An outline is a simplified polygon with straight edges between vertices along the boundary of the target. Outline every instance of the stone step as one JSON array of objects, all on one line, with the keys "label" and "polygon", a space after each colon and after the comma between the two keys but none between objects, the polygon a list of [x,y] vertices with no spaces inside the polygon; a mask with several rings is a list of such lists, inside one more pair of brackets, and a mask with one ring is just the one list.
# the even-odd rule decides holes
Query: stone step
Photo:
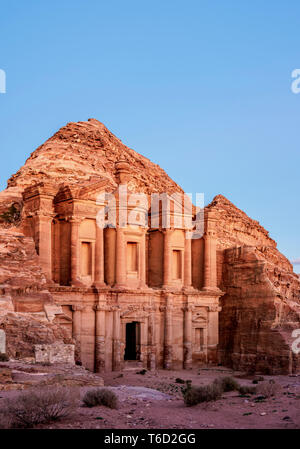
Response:
[{"label": "stone step", "polygon": [[141,361],[137,361],[133,360],[134,361],[128,360],[124,362],[124,371],[129,371],[133,370],[142,369],[143,367],[143,363]]}]

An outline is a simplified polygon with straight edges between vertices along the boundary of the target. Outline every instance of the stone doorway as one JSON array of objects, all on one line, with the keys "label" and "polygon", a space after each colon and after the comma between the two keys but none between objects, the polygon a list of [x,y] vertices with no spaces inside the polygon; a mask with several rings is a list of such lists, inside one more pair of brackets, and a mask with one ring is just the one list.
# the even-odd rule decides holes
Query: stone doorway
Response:
[{"label": "stone doorway", "polygon": [[140,323],[135,321],[127,323],[126,324],[126,342],[125,349],[124,360],[140,360]]}]

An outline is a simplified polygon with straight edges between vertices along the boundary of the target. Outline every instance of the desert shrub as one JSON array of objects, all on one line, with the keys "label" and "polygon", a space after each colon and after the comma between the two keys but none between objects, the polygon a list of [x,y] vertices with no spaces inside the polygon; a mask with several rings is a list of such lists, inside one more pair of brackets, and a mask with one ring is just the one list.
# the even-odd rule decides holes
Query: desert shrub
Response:
[{"label": "desert shrub", "polygon": [[9,361],[9,359],[8,355],[4,353],[0,353],[0,362],[5,362]]},{"label": "desert shrub", "polygon": [[192,406],[198,404],[198,403],[214,401],[222,397],[222,390],[220,385],[216,383],[211,384],[206,386],[197,387],[193,387],[187,388],[183,394],[184,396],[184,401],[187,406]]},{"label": "desert shrub", "polygon": [[232,377],[230,376],[225,376],[227,377],[217,378],[214,380],[214,384],[219,385],[223,392],[227,392],[231,391],[238,390],[240,386],[238,382]]},{"label": "desert shrub", "polygon": [[197,387],[194,387],[190,388],[185,390],[185,391],[183,390],[184,403],[188,406],[193,406],[198,404],[199,402],[199,398],[198,389]]},{"label": "desert shrub", "polygon": [[271,379],[271,380],[263,382],[262,381],[259,385],[258,383],[256,390],[258,394],[263,396],[267,398],[272,396],[276,396],[281,390],[281,385],[277,382]]},{"label": "desert shrub", "polygon": [[241,395],[255,394],[256,392],[256,387],[254,386],[240,386],[238,390]]},{"label": "desert shrub", "polygon": [[87,391],[83,398],[83,402],[85,406],[90,407],[98,406],[100,405],[108,407],[113,409],[117,408],[118,404],[118,400],[116,394],[112,391],[106,388],[96,388],[98,389],[94,389]]},{"label": "desert shrub", "polygon": [[180,378],[176,378],[175,382],[180,384],[184,384],[186,382],[184,380]]},{"label": "desert shrub", "polygon": [[34,390],[19,394],[16,398],[6,401],[4,408],[6,414],[10,422],[10,427],[25,428],[33,427],[39,424],[49,423],[71,415],[76,407],[76,401],[79,392],[62,387],[53,387],[51,388],[42,388],[34,391]]}]

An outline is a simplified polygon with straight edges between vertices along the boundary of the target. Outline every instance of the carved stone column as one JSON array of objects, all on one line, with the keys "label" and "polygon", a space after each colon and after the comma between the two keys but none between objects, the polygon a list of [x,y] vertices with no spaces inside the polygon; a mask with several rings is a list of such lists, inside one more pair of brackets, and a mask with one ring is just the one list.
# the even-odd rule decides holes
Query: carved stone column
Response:
[{"label": "carved stone column", "polygon": [[173,315],[172,313],[173,309],[173,299],[172,295],[166,295],[165,319],[164,340],[164,368],[169,370],[172,369],[173,351],[172,345],[173,341],[173,335],[172,331],[173,325],[172,319]]},{"label": "carved stone column", "polygon": [[75,286],[78,285],[82,285],[82,284],[79,279],[79,262],[80,258],[79,237],[79,227],[81,222],[81,218],[74,217],[70,219],[71,227],[71,284]]},{"label": "carved stone column", "polygon": [[209,363],[218,363],[218,358],[217,354],[219,338],[219,313],[221,309],[216,303],[216,305],[212,305],[208,307],[208,324],[207,347],[207,354]]},{"label": "carved stone column", "polygon": [[184,369],[192,369],[192,312],[193,308],[192,306],[188,304],[184,310],[184,340],[183,344],[184,350]]},{"label": "carved stone column", "polygon": [[52,280],[52,225],[53,215],[44,214],[38,211],[35,218],[36,222],[36,232],[37,236],[36,240],[38,243],[38,251],[40,263],[43,270],[46,276],[47,280]]},{"label": "carved stone column", "polygon": [[150,311],[149,318],[149,339],[150,341],[148,359],[148,366],[150,371],[154,371],[156,368],[156,341],[155,316],[156,310],[154,306]]},{"label": "carved stone column", "polygon": [[192,240],[188,238],[186,238],[188,233],[186,230],[185,234],[185,238],[184,257],[184,287],[188,287],[187,288],[191,287],[192,283],[192,263],[191,244]]},{"label": "carved stone column", "polygon": [[72,331],[72,335],[75,340],[75,359],[81,361],[81,323],[82,313],[83,307],[79,305],[73,305],[72,308],[73,312]]},{"label": "carved stone column", "polygon": [[105,371],[105,343],[106,321],[106,308],[104,304],[99,304],[95,307],[96,317],[96,325],[95,348],[95,371],[100,373]]},{"label": "carved stone column", "polygon": [[121,352],[120,331],[120,310],[117,306],[113,311],[113,364],[112,362],[113,367],[113,371],[117,371],[121,369]]},{"label": "carved stone column", "polygon": [[94,284],[98,287],[103,287],[106,285],[104,281],[104,247],[103,228],[98,226],[97,222],[96,225],[96,233],[95,254],[95,277]]},{"label": "carved stone column", "polygon": [[143,230],[143,234],[141,239],[140,248],[140,255],[139,253],[140,261],[140,283],[139,287],[143,289],[146,285],[146,231]]},{"label": "carved stone column", "polygon": [[116,230],[116,287],[124,287],[126,284],[126,250],[123,229],[118,227]]},{"label": "carved stone column", "polygon": [[203,290],[217,290],[217,277],[216,254],[216,247],[215,226],[216,216],[212,213],[208,213],[206,224],[206,231],[204,237],[204,283]]},{"label": "carved stone column", "polygon": [[172,230],[167,228],[164,232],[164,242],[163,263],[163,287],[167,287],[170,286],[171,280],[171,256],[172,258],[171,249],[171,240]]}]

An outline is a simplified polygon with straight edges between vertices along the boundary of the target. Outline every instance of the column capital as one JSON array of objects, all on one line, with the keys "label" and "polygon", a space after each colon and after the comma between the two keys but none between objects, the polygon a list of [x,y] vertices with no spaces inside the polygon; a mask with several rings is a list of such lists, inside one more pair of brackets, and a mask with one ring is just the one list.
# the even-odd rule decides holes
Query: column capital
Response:
[{"label": "column capital", "polygon": [[97,312],[105,312],[110,310],[110,308],[105,304],[97,304],[94,306],[94,310]]},{"label": "column capital", "polygon": [[165,302],[166,310],[170,310],[173,309],[173,297],[172,295],[167,293],[165,296]]},{"label": "column capital", "polygon": [[76,305],[72,305],[72,311],[76,312],[77,311],[83,311],[84,307],[81,305],[74,304]]},{"label": "column capital", "polygon": [[193,304],[186,304],[182,309],[182,311],[187,312],[193,312],[195,308]]},{"label": "column capital", "polygon": [[47,220],[51,219],[51,220],[57,215],[54,213],[52,213],[45,210],[39,210],[35,212],[34,211],[34,216],[38,217],[39,219],[43,219]]},{"label": "column capital", "polygon": [[218,304],[212,304],[214,305],[209,305],[208,307],[208,311],[211,312],[220,312],[222,310],[222,306],[221,308]]},{"label": "column capital", "polygon": [[74,216],[69,216],[71,217],[67,217],[67,221],[69,221],[71,223],[80,224],[84,219],[84,217]]}]

